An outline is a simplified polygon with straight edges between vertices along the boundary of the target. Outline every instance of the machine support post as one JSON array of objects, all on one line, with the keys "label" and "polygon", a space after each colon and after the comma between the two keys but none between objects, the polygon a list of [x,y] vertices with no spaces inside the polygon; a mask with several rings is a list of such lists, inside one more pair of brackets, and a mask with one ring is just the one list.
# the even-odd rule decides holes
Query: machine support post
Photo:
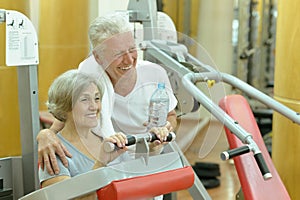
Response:
[{"label": "machine support post", "polygon": [[[36,137],[40,129],[39,114],[37,66],[39,64],[38,49],[38,41],[35,29],[28,17],[17,11],[0,9],[0,23],[6,22],[6,66],[17,66],[18,78],[18,98],[19,106],[20,128],[20,134],[22,150],[23,187],[24,195],[32,192],[39,188],[38,179],[38,171],[37,148]],[[18,190],[18,188],[13,188],[14,190]]]},{"label": "machine support post", "polygon": [[37,146],[36,137],[39,131],[40,127],[39,121],[38,102],[38,92],[37,69],[37,65],[29,65],[27,66],[18,67],[18,92],[20,115],[20,126],[22,149],[22,157],[23,173],[24,193],[26,194],[31,192],[39,188],[38,186],[37,167],[38,169],[37,152]]}]

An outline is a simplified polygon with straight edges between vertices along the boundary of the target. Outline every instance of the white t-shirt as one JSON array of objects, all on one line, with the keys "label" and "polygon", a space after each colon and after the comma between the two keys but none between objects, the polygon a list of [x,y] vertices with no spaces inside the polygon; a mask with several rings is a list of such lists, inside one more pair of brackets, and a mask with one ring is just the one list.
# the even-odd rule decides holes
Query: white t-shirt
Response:
[{"label": "white t-shirt", "polygon": [[173,93],[166,71],[162,67],[157,64],[146,61],[139,60],[136,67],[137,71],[137,81],[133,90],[125,97],[115,94],[112,84],[108,76],[94,58],[94,56],[91,56],[79,64],[79,70],[100,79],[100,80],[104,87],[104,93],[102,99],[101,121],[99,126],[93,131],[104,137],[108,137],[116,132],[121,131],[126,134],[137,134],[146,132],[146,127],[143,127],[143,123],[148,121],[148,109],[151,95],[157,87],[158,82],[164,82],[169,95],[170,102],[169,105],[169,111],[173,110],[177,104],[177,100]]},{"label": "white t-shirt", "polygon": [[127,134],[138,134],[146,132],[146,127],[142,125],[148,121],[148,112],[150,99],[153,93],[156,89],[159,82],[164,82],[169,96],[170,101],[169,106],[169,111],[174,110],[177,104],[177,100],[173,93],[166,71],[160,66],[154,63],[146,61],[139,61],[136,67],[137,73],[137,81],[135,85],[133,90],[128,95],[124,97],[115,93],[115,100],[113,108],[112,120],[115,131],[121,131]]}]

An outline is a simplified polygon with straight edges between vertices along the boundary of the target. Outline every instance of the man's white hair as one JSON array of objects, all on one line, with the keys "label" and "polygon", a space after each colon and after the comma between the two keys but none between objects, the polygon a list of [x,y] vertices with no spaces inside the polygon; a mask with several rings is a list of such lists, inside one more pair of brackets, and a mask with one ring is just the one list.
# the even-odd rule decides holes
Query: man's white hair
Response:
[{"label": "man's white hair", "polygon": [[97,17],[91,24],[89,28],[89,39],[93,48],[97,47],[99,45],[105,40],[115,35],[126,32],[131,31],[132,31],[132,27],[130,23],[129,22],[128,16],[124,13],[119,12],[115,12],[106,15]]}]

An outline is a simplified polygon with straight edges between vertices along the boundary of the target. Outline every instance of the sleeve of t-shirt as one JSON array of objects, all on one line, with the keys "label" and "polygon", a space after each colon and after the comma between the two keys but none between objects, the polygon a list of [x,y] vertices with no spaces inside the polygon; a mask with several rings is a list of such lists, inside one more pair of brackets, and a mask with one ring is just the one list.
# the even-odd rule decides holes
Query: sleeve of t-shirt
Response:
[{"label": "sleeve of t-shirt", "polygon": [[[47,171],[45,166],[43,171],[39,166],[38,174],[39,172],[39,180],[40,184],[44,181],[55,177],[64,175],[66,176],[70,176],[71,178],[71,175],[68,169],[68,168],[65,167],[58,156],[56,156],[58,166],[60,170],[59,174],[55,175],[50,175]],[[70,160],[67,161],[70,162]]]},{"label": "sleeve of t-shirt", "polygon": [[167,90],[169,97],[169,112],[175,109],[176,107],[178,102],[170,86],[169,88],[167,85]]},{"label": "sleeve of t-shirt", "polygon": [[100,68],[98,64],[92,55],[90,56],[81,62],[78,67],[79,72],[87,74],[95,78],[98,78],[100,72]]},{"label": "sleeve of t-shirt", "polygon": [[100,126],[101,136],[106,137],[108,137],[114,134],[115,133],[111,119],[112,115],[112,110],[109,100],[110,102],[110,99],[108,94],[105,90],[103,97],[102,96],[101,117],[100,116],[101,121]]}]

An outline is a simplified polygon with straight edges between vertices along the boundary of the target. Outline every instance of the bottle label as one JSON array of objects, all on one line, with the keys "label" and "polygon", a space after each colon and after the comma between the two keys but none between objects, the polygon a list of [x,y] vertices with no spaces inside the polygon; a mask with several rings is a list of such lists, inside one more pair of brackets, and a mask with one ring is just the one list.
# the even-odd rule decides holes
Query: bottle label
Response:
[{"label": "bottle label", "polygon": [[150,103],[149,116],[149,124],[150,128],[153,127],[158,127],[165,126],[168,112],[168,101],[162,101],[160,102],[152,102]]}]

